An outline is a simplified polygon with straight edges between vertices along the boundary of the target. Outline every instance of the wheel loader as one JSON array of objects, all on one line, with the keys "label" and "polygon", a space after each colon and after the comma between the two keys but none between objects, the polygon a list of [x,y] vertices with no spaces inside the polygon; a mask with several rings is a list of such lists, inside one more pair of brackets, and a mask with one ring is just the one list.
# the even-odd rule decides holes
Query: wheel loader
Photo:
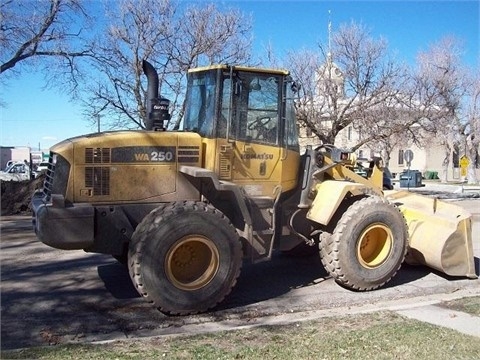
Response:
[{"label": "wheel loader", "polygon": [[145,60],[142,67],[147,78],[146,130],[112,131],[81,136],[62,141],[50,149],[49,167],[43,189],[35,193],[32,200],[34,230],[39,240],[54,248],[109,254],[126,263],[133,283],[140,295],[164,313],[180,315],[202,312],[215,307],[230,293],[238,278],[244,261],[258,262],[270,259],[274,250],[290,253],[317,252],[326,270],[338,284],[351,290],[366,291],[381,287],[394,277],[404,260],[424,264],[451,276],[476,277],[471,236],[471,216],[459,207],[406,192],[382,191],[382,160],[372,159],[366,177],[355,174],[355,155],[327,144],[311,147],[300,153],[295,115],[295,84],[288,71],[221,65],[215,65],[189,70],[187,76],[186,107],[181,131],[166,131],[165,126],[170,117],[168,100],[160,96],[157,71]]}]

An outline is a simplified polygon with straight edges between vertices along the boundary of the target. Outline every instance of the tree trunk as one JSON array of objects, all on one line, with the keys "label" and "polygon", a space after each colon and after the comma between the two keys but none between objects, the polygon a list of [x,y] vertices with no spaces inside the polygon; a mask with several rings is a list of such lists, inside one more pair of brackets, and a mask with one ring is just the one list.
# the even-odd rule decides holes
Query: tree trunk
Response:
[{"label": "tree trunk", "polygon": [[442,183],[446,183],[448,180],[448,171],[450,163],[451,153],[452,153],[451,148],[449,145],[450,144],[445,144],[444,147],[445,152],[445,156],[442,163],[442,168],[441,181]]}]

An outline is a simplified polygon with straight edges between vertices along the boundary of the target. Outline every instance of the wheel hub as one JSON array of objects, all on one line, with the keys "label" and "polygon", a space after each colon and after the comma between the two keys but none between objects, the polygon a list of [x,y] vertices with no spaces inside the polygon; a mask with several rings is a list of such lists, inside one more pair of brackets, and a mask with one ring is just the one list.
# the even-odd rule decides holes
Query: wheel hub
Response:
[{"label": "wheel hub", "polygon": [[386,225],[377,223],[378,224],[372,224],[365,229],[362,233],[357,244],[357,257],[362,266],[370,269],[378,267],[384,263],[389,257],[393,244],[393,236],[391,230]]},{"label": "wheel hub", "polygon": [[178,240],[171,248],[166,255],[165,266],[167,276],[173,285],[180,289],[190,291],[199,289],[207,285],[213,278],[217,272],[219,267],[219,256],[218,251],[214,243],[209,239],[200,235],[191,235]]}]

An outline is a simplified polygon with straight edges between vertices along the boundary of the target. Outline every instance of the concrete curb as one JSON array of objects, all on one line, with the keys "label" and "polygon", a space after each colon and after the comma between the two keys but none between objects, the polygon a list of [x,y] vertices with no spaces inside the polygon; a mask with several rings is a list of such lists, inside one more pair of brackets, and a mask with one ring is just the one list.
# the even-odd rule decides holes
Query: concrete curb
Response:
[{"label": "concrete curb", "polygon": [[[450,321],[434,325],[446,326],[466,334],[480,337],[478,333],[471,330],[471,326],[479,328],[480,318],[456,311],[445,309],[434,305],[443,302],[467,297],[480,296],[480,288],[476,289],[463,289],[447,294],[436,294],[405,299],[393,300],[380,303],[351,307],[343,307],[292,313],[245,319],[232,319],[219,322],[208,322],[197,324],[188,324],[183,326],[150,330],[141,330],[124,337],[123,340],[129,340],[176,336],[211,333],[216,332],[249,329],[262,326],[285,325],[331,317],[361,314],[367,314],[379,311],[393,311],[401,315],[430,323],[435,317],[435,312],[439,318],[447,313],[447,318],[457,315],[459,320],[455,322],[455,327],[447,326],[454,323]],[[103,344],[122,339],[115,335],[114,339],[105,339],[101,340],[84,338],[83,341],[98,344]],[[424,309],[430,309],[431,317],[423,319],[419,317]]]}]

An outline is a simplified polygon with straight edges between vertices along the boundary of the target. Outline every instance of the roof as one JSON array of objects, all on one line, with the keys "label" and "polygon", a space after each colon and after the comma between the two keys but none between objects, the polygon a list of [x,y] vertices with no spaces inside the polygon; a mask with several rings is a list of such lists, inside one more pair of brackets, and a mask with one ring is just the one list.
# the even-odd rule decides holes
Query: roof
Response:
[{"label": "roof", "polygon": [[235,66],[223,64],[214,64],[212,65],[189,69],[188,73],[198,72],[217,69],[230,70],[231,67],[233,70],[250,72],[265,73],[280,75],[289,75],[290,73],[288,70],[282,69],[260,68],[256,67],[239,66]]}]

